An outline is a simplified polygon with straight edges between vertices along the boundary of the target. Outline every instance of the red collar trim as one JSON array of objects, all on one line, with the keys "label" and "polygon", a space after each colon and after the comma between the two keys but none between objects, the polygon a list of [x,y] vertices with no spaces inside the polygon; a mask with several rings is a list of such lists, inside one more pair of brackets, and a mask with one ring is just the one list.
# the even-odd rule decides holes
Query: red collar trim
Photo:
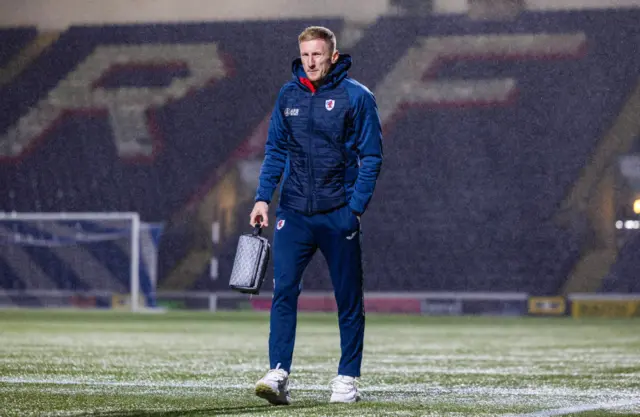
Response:
[{"label": "red collar trim", "polygon": [[299,81],[304,85],[310,89],[312,93],[314,93],[316,92],[316,88],[315,87],[308,78],[303,77],[299,77]]}]

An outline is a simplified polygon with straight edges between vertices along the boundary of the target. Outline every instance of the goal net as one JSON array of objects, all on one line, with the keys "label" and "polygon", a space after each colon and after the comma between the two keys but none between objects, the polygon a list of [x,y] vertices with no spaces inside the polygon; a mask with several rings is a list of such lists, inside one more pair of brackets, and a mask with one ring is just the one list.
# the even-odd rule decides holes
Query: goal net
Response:
[{"label": "goal net", "polygon": [[0,213],[0,306],[39,307],[86,307],[130,309],[134,311],[155,307],[157,248],[162,225],[141,222],[138,213],[111,213]]}]

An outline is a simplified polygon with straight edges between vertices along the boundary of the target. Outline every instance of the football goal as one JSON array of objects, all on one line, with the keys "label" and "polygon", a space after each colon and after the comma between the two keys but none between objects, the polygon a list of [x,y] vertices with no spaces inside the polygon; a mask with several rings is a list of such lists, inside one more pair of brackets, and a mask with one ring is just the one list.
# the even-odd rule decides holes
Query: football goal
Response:
[{"label": "football goal", "polygon": [[97,307],[129,309],[136,312],[147,307],[155,307],[157,248],[162,225],[141,222],[139,214],[134,212],[50,213],[30,213],[12,212],[0,214],[0,306],[35,307]]}]

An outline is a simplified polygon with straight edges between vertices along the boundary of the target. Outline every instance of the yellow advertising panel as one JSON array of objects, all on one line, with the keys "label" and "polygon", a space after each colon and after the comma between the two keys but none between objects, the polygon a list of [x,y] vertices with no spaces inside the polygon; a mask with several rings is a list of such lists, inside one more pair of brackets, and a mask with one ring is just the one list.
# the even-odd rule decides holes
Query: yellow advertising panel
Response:
[{"label": "yellow advertising panel", "polygon": [[530,297],[528,301],[528,310],[529,314],[538,315],[564,315],[566,311],[566,300],[562,297]]},{"label": "yellow advertising panel", "polygon": [[603,317],[607,318],[632,317],[640,317],[640,300],[631,300],[593,299],[585,299],[583,300],[573,300],[571,309],[573,317],[577,318],[586,317]]}]

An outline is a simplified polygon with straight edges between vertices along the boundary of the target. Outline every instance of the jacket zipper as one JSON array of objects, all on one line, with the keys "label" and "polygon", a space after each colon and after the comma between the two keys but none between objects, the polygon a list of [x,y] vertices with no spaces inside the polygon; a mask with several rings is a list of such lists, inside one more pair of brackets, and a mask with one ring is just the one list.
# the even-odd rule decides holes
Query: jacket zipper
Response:
[{"label": "jacket zipper", "polygon": [[308,138],[308,149],[307,149],[309,172],[308,179],[310,195],[307,202],[308,213],[311,214],[313,207],[313,202],[315,199],[314,174],[313,173],[312,146],[311,140],[312,136],[313,106],[313,97],[315,93],[311,92],[310,100],[308,128],[309,133]]}]

